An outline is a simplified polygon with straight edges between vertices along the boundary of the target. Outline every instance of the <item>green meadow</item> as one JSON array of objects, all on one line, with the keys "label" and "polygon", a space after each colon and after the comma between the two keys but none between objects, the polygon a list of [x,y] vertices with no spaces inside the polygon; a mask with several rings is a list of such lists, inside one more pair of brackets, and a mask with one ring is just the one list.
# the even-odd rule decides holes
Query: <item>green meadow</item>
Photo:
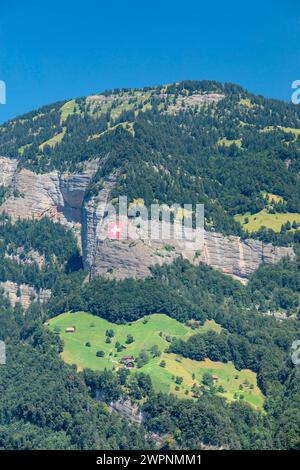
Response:
[{"label": "green meadow", "polygon": [[261,132],[272,132],[278,130],[280,130],[286,133],[290,133],[294,135],[294,139],[296,140],[300,134],[300,129],[298,128],[287,127],[281,126],[268,126],[262,129],[261,128]]},{"label": "green meadow", "polygon": [[[276,232],[280,232],[282,225],[288,222],[293,223],[293,221],[300,223],[300,213],[293,213],[289,212],[285,213],[278,213],[272,214],[267,211],[267,209],[264,209],[259,212],[255,214],[246,213],[241,215],[237,215],[233,218],[242,225],[244,226],[242,227],[250,232],[254,232],[260,229],[261,227],[265,227],[273,230]],[[244,222],[247,221],[247,223]]]},{"label": "green meadow", "polygon": [[218,144],[221,146],[229,147],[234,144],[239,148],[243,147],[242,146],[242,140],[240,139],[230,140],[226,138],[221,138],[223,139],[219,139]]},{"label": "green meadow", "polygon": [[64,126],[63,131],[44,142],[38,147],[40,148],[38,149],[43,150],[47,144],[49,146],[52,147],[56,147],[54,146],[61,142],[66,132],[66,126],[65,128]]},{"label": "green meadow", "polygon": [[67,118],[71,115],[75,113],[78,113],[77,107],[75,99],[74,99],[67,102],[62,106],[60,110],[61,112],[61,123],[65,122]]},{"label": "green meadow", "polygon": [[276,232],[280,232],[282,225],[284,225],[288,222],[293,223],[293,222],[300,223],[300,213],[295,213],[289,212],[283,213],[279,212],[275,213],[271,213],[268,209],[272,208],[273,203],[280,203],[284,204],[284,198],[278,195],[264,191],[261,193],[266,202],[268,207],[255,214],[248,213],[235,215],[234,217],[236,221],[240,223],[244,228],[250,232],[255,232],[264,227],[268,229],[271,229]]},{"label": "green meadow", "polygon": [[[192,398],[195,387],[199,387],[202,383],[203,374],[207,373],[215,377],[215,387],[221,387],[219,394],[230,400],[243,399],[255,407],[262,409],[264,398],[257,385],[256,374],[248,370],[237,371],[232,363],[213,362],[207,359],[203,361],[196,361],[165,352],[172,338],[181,338],[185,340],[190,336],[197,333],[212,330],[220,332],[222,328],[213,321],[206,321],[203,327],[192,321],[187,326],[163,314],[153,314],[133,322],[122,325],[113,324],[103,319],[84,312],[76,313],[64,313],[50,320],[48,326],[53,331],[59,334],[64,343],[62,357],[68,364],[76,364],[79,370],[90,368],[94,370],[102,370],[106,369],[117,370],[125,366],[120,363],[123,356],[131,355],[137,358],[141,351],[150,351],[151,347],[156,346],[160,352],[160,356],[154,357],[149,353],[150,359],[143,367],[133,369],[150,375],[155,390],[167,393],[173,393],[181,397]],[[113,330],[114,335],[108,344],[106,330]],[[134,341],[128,345],[127,338],[128,334],[132,336]],[[116,348],[117,342],[125,348],[118,352]],[[102,351],[105,355],[101,358],[96,356],[97,351]],[[75,333],[67,333],[66,328],[75,328]],[[177,384],[179,376],[182,382]],[[164,368],[160,365],[164,361]]]}]

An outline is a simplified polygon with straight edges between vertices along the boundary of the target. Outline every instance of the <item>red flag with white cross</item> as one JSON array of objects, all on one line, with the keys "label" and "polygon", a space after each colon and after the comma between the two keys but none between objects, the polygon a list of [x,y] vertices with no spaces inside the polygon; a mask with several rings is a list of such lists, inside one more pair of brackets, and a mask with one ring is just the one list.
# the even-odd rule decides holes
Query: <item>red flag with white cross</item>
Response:
[{"label": "red flag with white cross", "polygon": [[108,224],[108,228],[107,235],[109,239],[113,239],[118,240],[123,238],[124,228],[124,224],[120,222],[112,222]]}]

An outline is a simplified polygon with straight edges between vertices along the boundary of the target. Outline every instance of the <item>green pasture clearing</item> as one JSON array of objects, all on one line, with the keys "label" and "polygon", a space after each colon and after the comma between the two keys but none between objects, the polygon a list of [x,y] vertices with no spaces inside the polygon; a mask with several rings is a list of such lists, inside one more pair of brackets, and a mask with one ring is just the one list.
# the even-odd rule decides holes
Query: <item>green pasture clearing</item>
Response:
[{"label": "green pasture clearing", "polygon": [[[193,394],[191,390],[194,384],[197,387],[202,384],[203,375],[206,373],[215,377],[215,387],[223,387],[223,391],[219,393],[230,401],[242,399],[257,408],[261,409],[264,402],[264,397],[257,385],[255,373],[246,369],[238,371],[231,362],[225,363],[214,361],[207,359],[203,361],[197,361],[181,357],[174,354],[165,353],[159,358],[167,363],[165,368],[160,367],[159,362],[154,360],[151,361],[140,370],[147,373],[151,376],[154,387],[159,391],[167,393],[174,393],[182,397],[191,397]],[[178,390],[176,390],[176,377],[182,377],[183,381]]]},{"label": "green pasture clearing", "polygon": [[244,99],[240,99],[239,104],[248,108],[253,108],[254,106],[254,105],[251,101],[250,99],[246,98]]},{"label": "green pasture clearing", "polygon": [[285,132],[294,134],[296,136],[300,135],[300,129],[297,128],[285,127],[280,126],[279,128]]},{"label": "green pasture clearing", "polygon": [[229,147],[234,144],[239,148],[243,147],[242,146],[242,140],[240,139],[230,140],[226,138],[221,138],[223,139],[219,139],[218,144],[218,145],[222,146]]},{"label": "green pasture clearing", "polygon": [[62,124],[71,114],[78,113],[77,107],[75,99],[74,99],[65,103],[60,109],[61,114],[61,118],[60,120]]},{"label": "green pasture clearing", "polygon": [[121,114],[125,111],[134,111],[135,118],[140,112],[142,112],[152,108],[152,106],[148,100],[152,97],[153,90],[145,91],[135,91],[133,90],[129,92],[124,92],[124,91],[114,95],[114,99],[110,99],[104,102],[99,105],[92,105],[89,110],[89,111],[96,119],[105,113],[110,112],[112,121],[113,122],[119,118]]},{"label": "green pasture clearing", "polygon": [[31,146],[33,144],[26,144],[18,148],[18,151],[19,155],[23,156],[25,150]]},{"label": "green pasture clearing", "polygon": [[[118,367],[120,358],[125,355],[129,355],[138,356],[141,350],[150,348],[156,344],[162,352],[169,345],[165,337],[179,337],[186,339],[197,331],[192,329],[165,315],[159,314],[154,314],[139,320],[130,324],[121,325],[113,324],[103,319],[84,312],[66,313],[50,320],[50,328],[60,327],[59,333],[65,344],[65,349],[62,356],[69,362],[76,363],[80,369],[87,367],[100,370],[106,367],[111,369],[114,365]],[[111,328],[115,333],[111,344],[104,343],[106,339],[105,332]],[[126,347],[123,351],[118,353],[115,348],[115,344],[117,341]],[[128,334],[132,335],[135,341],[131,344],[126,344],[126,339]],[[96,357],[96,353],[99,349],[105,351],[105,357],[101,358]],[[76,333],[65,333],[67,327],[75,327]],[[89,341],[92,347],[86,347],[85,343]],[[161,331],[164,336],[159,336]],[[108,355],[113,352],[113,356]]]},{"label": "green pasture clearing", "polygon": [[131,122],[126,121],[118,124],[114,126],[110,127],[106,130],[98,134],[94,134],[89,136],[87,140],[88,142],[92,140],[98,139],[102,137],[108,133],[113,131],[117,129],[118,128],[122,128],[134,136],[135,132],[134,131],[134,124]]},{"label": "green pasture clearing", "polygon": [[[96,370],[113,369],[117,370],[123,366],[120,362],[123,356],[131,355],[137,358],[142,350],[149,351],[152,346],[157,346],[162,354],[158,357],[154,357],[150,354],[150,361],[139,369],[133,369],[150,374],[155,390],[167,393],[174,393],[179,396],[189,398],[193,396],[192,386],[200,387],[204,373],[215,374],[218,378],[215,383],[216,387],[222,386],[224,390],[219,394],[230,400],[239,399],[242,395],[246,401],[257,408],[262,408],[264,398],[256,383],[256,374],[250,371],[237,371],[231,363],[214,362],[207,360],[201,362],[188,359],[165,352],[171,339],[175,337],[186,340],[190,336],[197,333],[212,330],[220,333],[221,327],[212,320],[208,321],[201,327],[196,321],[185,325],[163,314],[153,314],[133,322],[122,325],[113,324],[108,321],[84,312],[62,314],[49,321],[49,327],[52,331],[56,331],[64,342],[64,350],[61,357],[68,363],[76,364],[79,370],[86,368]],[[110,344],[106,342],[106,330],[113,330],[114,334]],[[127,348],[119,352],[115,349],[116,341]],[[133,336],[134,342],[130,344],[125,343],[129,334]],[[66,328],[75,327],[75,333],[67,333]],[[96,351],[103,351],[105,355],[101,357],[96,356]],[[176,377],[182,377],[183,380],[181,384],[176,383]],[[165,367],[161,367],[161,361],[165,361]],[[90,346],[85,346],[88,341]]]},{"label": "green pasture clearing", "polygon": [[[300,213],[293,213],[289,212],[285,213],[277,213],[273,214],[269,213],[265,208],[263,210],[255,214],[246,213],[242,215],[237,215],[234,217],[236,221],[240,223],[244,228],[250,232],[254,232],[258,230],[262,227],[265,227],[273,230],[276,232],[280,232],[282,226],[288,222],[293,223],[293,221],[300,223]],[[248,223],[245,223],[245,219],[248,219]]]},{"label": "green pasture clearing", "polygon": [[61,142],[66,132],[66,128],[64,126],[63,131],[56,135],[39,145],[39,149],[42,150],[48,145],[49,146],[53,148],[56,145]]},{"label": "green pasture clearing", "polygon": [[295,138],[296,139],[300,134],[300,129],[296,128],[279,126],[267,126],[262,129],[261,128],[261,132],[270,132],[278,130],[280,130],[287,133],[291,133],[294,134]]},{"label": "green pasture clearing", "polygon": [[271,193],[270,193],[266,191],[262,191],[262,194],[265,199],[269,201],[269,203],[275,202],[276,203],[282,203],[284,202],[284,198],[278,195]]}]

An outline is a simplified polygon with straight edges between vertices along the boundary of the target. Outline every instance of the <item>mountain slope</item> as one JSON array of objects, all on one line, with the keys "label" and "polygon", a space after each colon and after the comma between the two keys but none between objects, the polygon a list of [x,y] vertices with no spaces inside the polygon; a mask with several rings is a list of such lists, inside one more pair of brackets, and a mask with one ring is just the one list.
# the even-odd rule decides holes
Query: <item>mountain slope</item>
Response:
[{"label": "mountain slope", "polygon": [[[0,212],[0,336],[7,344],[10,370],[0,365],[1,407],[6,413],[0,413],[0,448],[132,448],[160,446],[193,449],[204,445],[240,449],[299,448],[300,415],[292,399],[300,390],[299,374],[291,359],[291,346],[299,335],[300,281],[298,257],[300,233],[297,222],[300,211],[299,158],[299,112],[296,106],[252,95],[236,85],[204,81],[187,81],[176,84],[135,90],[118,90],[50,105],[0,126]],[[121,367],[119,371],[76,370],[76,366],[66,366],[59,357],[64,347],[57,333],[50,333],[44,325],[50,318],[71,311],[82,311],[99,317],[110,328],[122,331],[136,321],[143,325],[152,314],[166,315],[192,328],[189,338],[166,337],[163,343],[165,359],[171,355],[174,368],[182,371],[187,363],[200,368],[203,363],[218,363],[232,371],[229,384],[221,383],[223,390],[218,388],[209,374],[194,374],[169,377],[179,396],[189,388],[189,397],[183,401],[171,395],[156,393],[149,376],[137,367],[131,372]],[[205,234],[203,250],[188,250],[175,241],[167,244],[98,239],[98,225],[108,219],[98,204],[105,202],[115,203],[118,195],[127,195],[129,203],[138,201],[139,206],[205,203]],[[106,338],[89,346],[91,324],[79,348],[89,352],[97,366],[98,354],[114,354]],[[131,427],[128,415],[121,420],[107,410],[113,399],[111,410],[132,406],[143,412],[141,427]],[[243,402],[243,391],[257,385],[265,398],[263,414]],[[235,382],[243,369],[250,369],[256,384]],[[132,343],[143,362],[151,352],[140,350],[141,343]],[[208,320],[218,325],[219,332],[201,330]],[[233,383],[239,387],[232,387],[231,402],[225,401]],[[15,305],[9,305],[5,292]],[[257,226],[259,219],[266,227]],[[25,370],[25,380],[19,379]],[[48,410],[48,392],[51,405]],[[20,437],[15,439],[16,428]]]},{"label": "mountain slope", "polygon": [[[47,106],[0,126],[0,151],[4,156],[0,161],[3,171],[1,195],[1,209],[15,219],[33,216],[37,219],[47,216],[82,231],[84,266],[93,275],[106,275],[112,269],[117,277],[148,275],[150,266],[156,263],[170,262],[178,255],[183,255],[193,262],[203,261],[243,280],[262,262],[275,262],[285,255],[294,255],[291,249],[274,248],[270,245],[289,245],[299,240],[299,231],[292,229],[293,213],[297,217],[300,211],[299,158],[299,139],[300,115],[296,106],[252,95],[236,85],[205,81],[186,81],[177,84],[140,89],[116,90]],[[164,253],[164,246],[127,246],[108,243],[99,245],[95,234],[102,217],[97,208],[100,202],[113,200],[124,193],[130,202],[140,200],[148,207],[153,203],[167,204],[204,203],[205,209],[206,244],[200,258],[175,246],[174,253]],[[286,213],[289,226],[278,233],[265,227],[248,234],[242,221],[263,210],[268,214],[268,220],[278,213]],[[231,240],[210,233],[215,231],[239,237]],[[249,237],[258,238],[260,242],[243,242]]]}]

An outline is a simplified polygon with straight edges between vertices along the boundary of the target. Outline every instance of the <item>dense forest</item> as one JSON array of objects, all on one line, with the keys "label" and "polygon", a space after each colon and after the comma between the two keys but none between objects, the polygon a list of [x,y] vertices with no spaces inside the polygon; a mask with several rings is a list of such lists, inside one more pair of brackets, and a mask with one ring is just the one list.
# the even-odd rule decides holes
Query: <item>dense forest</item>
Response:
[{"label": "dense forest", "polygon": [[71,230],[67,230],[62,225],[54,223],[47,218],[44,218],[39,221],[33,220],[19,220],[15,223],[12,223],[11,219],[5,215],[0,215],[0,281],[4,282],[8,280],[19,284],[28,284],[36,288],[37,292],[41,289],[50,289],[59,277],[77,270],[82,267],[82,262],[77,242],[74,234]]},{"label": "dense forest", "polygon": [[109,413],[107,406],[102,402],[96,402],[90,395],[88,386],[74,368],[64,364],[58,355],[62,347],[57,336],[45,331],[42,325],[33,320],[30,311],[25,318],[20,308],[12,309],[0,295],[1,308],[0,325],[1,337],[7,344],[7,366],[0,366],[0,449],[139,449],[148,447],[143,430]]},{"label": "dense forest", "polygon": [[[285,284],[290,293],[297,293],[299,286],[292,281],[292,271],[298,273],[298,262],[283,261],[278,267],[262,267],[251,279],[248,286],[244,286],[205,266],[195,267],[179,259],[173,267],[156,268],[153,279],[142,281],[131,280],[120,282],[97,279],[90,285],[82,284],[79,276],[56,289],[47,307],[33,303],[25,316],[19,304],[14,311],[3,297],[1,303],[1,336],[7,342],[10,367],[0,368],[2,388],[1,401],[7,411],[2,417],[2,446],[16,448],[40,447],[77,448],[130,448],[154,444],[149,436],[153,433],[166,435],[164,446],[193,448],[202,444],[235,448],[297,448],[299,444],[299,413],[295,411],[295,403],[287,397],[299,396],[299,373],[291,361],[291,345],[299,332],[299,319],[292,319],[281,323],[257,311],[255,304],[258,297],[267,302],[273,301],[274,292]],[[192,335],[186,342],[174,340],[169,346],[170,351],[198,360],[208,357],[213,360],[233,361],[237,369],[248,368],[257,373],[259,386],[267,398],[264,415],[242,402],[229,403],[217,396],[213,386],[200,395],[198,400],[183,400],[153,393],[150,378],[134,376],[125,371],[119,373],[107,372],[98,373],[87,370],[78,375],[75,369],[62,363],[58,355],[63,346],[57,336],[47,332],[41,324],[41,320],[67,309],[81,308],[114,321],[129,321],[150,312],[167,312],[182,321],[192,318],[203,322],[207,318],[213,318],[224,328],[220,334],[210,332]],[[129,398],[133,401],[144,399],[143,412],[148,416],[144,425],[146,429],[128,430],[128,440],[124,441],[122,426],[129,426],[115,417],[115,428],[107,441],[105,428],[112,419],[98,402],[92,405],[94,397],[100,395],[103,402],[110,403],[111,399]],[[169,288],[170,299],[163,303],[166,284]],[[81,413],[84,425],[78,429],[75,423]],[[51,397],[52,405],[43,401],[49,398],[49,388],[54,387]],[[87,410],[98,409],[92,421]],[[19,440],[14,440],[14,431],[18,425]],[[95,430],[101,425],[101,432],[96,439]],[[48,408],[56,410],[55,417],[49,414]],[[28,391],[28,380],[36,385]],[[25,381],[17,380],[21,371]],[[172,305],[171,298],[176,291],[177,295]],[[265,286],[264,279],[269,279],[269,285]],[[149,289],[145,288],[149,282],[153,284]],[[27,387],[27,392],[23,394],[22,387]],[[112,288],[115,292],[114,296],[109,295]],[[16,390],[19,399],[15,402]]]},{"label": "dense forest", "polygon": [[[168,428],[173,438],[165,444],[170,447],[181,445],[191,448],[201,442],[210,445],[248,448],[271,447],[287,448],[297,445],[297,428],[300,417],[293,412],[294,427],[284,434],[282,430],[289,427],[290,406],[295,407],[285,398],[297,390],[298,374],[290,359],[292,341],[298,338],[299,324],[298,318],[280,323],[262,314],[268,310],[283,309],[289,314],[297,309],[300,289],[298,261],[283,260],[276,266],[263,266],[251,277],[246,287],[204,265],[196,267],[180,259],[173,265],[154,268],[152,278],[140,280],[111,281],[99,278],[88,284],[83,283],[84,275],[79,264],[69,270],[69,260],[78,255],[76,243],[72,242],[72,234],[47,219],[37,222],[19,221],[16,226],[17,236],[10,234],[13,226],[8,219],[2,226],[2,239],[10,240],[9,246],[12,251],[20,244],[25,247],[25,253],[33,247],[50,260],[56,254],[57,258],[53,268],[53,279],[46,285],[52,289],[52,296],[46,306],[34,302],[24,317],[20,304],[13,311],[6,301],[2,300],[1,315],[1,337],[9,340],[8,356],[15,361],[14,367],[23,369],[35,363],[39,380],[53,382],[54,387],[58,386],[57,367],[68,372],[69,366],[64,366],[57,355],[62,347],[57,336],[52,337],[40,324],[49,317],[70,310],[85,310],[117,323],[134,320],[152,312],[167,313],[182,322],[195,318],[202,323],[207,319],[214,319],[223,329],[220,335],[210,331],[200,335],[195,334],[187,341],[173,341],[170,345],[170,351],[198,360],[208,357],[212,360],[233,361],[237,369],[248,368],[257,373],[259,386],[267,397],[265,418],[243,403],[227,404],[215,394],[215,390],[206,391],[198,402],[184,403],[176,398],[156,396],[148,380],[142,379],[123,388],[129,377],[84,372],[84,378],[92,397],[95,389],[101,392],[102,400],[129,396],[133,401],[148,397],[143,410],[150,416],[145,425],[150,433],[165,433]],[[30,446],[27,434],[35,436],[32,446],[60,446],[80,448],[105,445],[102,443],[77,441],[66,432],[65,424],[54,425],[55,435],[51,434],[51,428],[38,432],[42,422],[21,411],[21,442],[4,441],[3,446]],[[8,437],[19,424],[15,422],[15,403],[4,401],[12,413],[2,421],[4,435]],[[45,285],[44,270],[28,265],[33,272],[33,285]],[[45,376],[38,368],[44,357],[49,365],[49,353],[52,357],[50,369]],[[160,404],[165,402],[165,428],[155,414],[160,415]],[[59,234],[64,251],[60,258],[54,242]],[[218,427],[210,427],[216,419],[227,432],[220,434]],[[279,421],[276,417],[282,405],[282,399],[286,402],[285,410]],[[30,237],[30,233],[43,235],[43,226],[47,228],[47,238]],[[0,372],[3,382],[8,381],[6,369],[2,368]],[[81,379],[73,368],[72,373],[77,387]],[[10,388],[8,387],[1,400],[9,400]],[[200,433],[197,429],[203,422],[207,423]],[[248,423],[243,434],[239,428],[244,428],[243,419]],[[195,433],[188,432],[187,426],[193,426]],[[28,407],[33,399],[30,392],[28,397]],[[10,378],[15,388],[13,377],[18,376],[18,372]],[[22,272],[22,264],[15,262]],[[44,241],[49,251],[43,249]],[[108,420],[104,413],[101,419]],[[120,445],[114,440],[113,446]],[[24,350],[23,343],[28,345]],[[52,379],[47,374],[53,374]]]}]

